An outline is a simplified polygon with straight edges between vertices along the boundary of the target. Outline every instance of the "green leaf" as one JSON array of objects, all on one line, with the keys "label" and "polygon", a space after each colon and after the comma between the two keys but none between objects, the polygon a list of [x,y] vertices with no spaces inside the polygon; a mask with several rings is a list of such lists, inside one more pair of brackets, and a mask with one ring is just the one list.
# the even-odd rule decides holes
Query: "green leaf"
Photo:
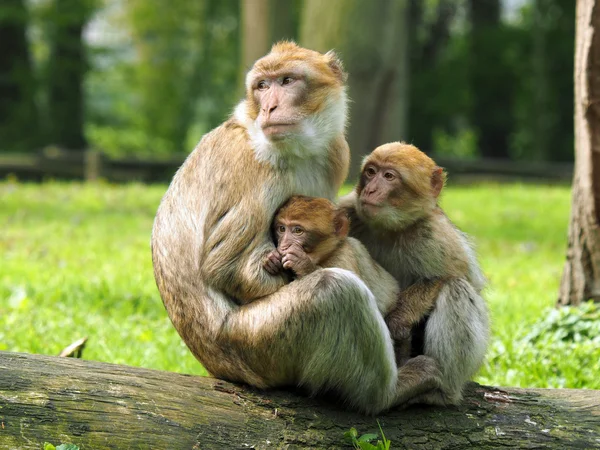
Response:
[{"label": "green leaf", "polygon": [[73,444],[61,444],[55,449],[58,450],[80,450],[78,446]]},{"label": "green leaf", "polygon": [[357,430],[355,428],[351,428],[350,430],[344,433],[344,436],[352,440],[354,440],[357,438],[358,434]]},{"label": "green leaf", "polygon": [[367,442],[359,442],[358,444],[360,449],[363,450],[378,450],[377,447]]},{"label": "green leaf", "polygon": [[44,445],[44,450],[56,450],[56,447],[53,445],[47,442],[45,442]]},{"label": "green leaf", "polygon": [[364,434],[358,438],[358,441],[361,442],[369,442],[372,440],[377,439],[378,436],[375,434]]}]

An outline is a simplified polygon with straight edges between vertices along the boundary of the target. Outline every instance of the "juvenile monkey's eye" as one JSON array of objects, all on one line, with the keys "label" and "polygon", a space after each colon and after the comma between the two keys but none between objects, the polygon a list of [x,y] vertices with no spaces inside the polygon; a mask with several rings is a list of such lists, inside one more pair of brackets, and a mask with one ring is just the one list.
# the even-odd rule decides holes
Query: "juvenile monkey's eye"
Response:
[{"label": "juvenile monkey's eye", "polygon": [[260,80],[257,85],[257,89],[261,91],[267,89],[268,87],[268,85],[266,81],[264,80]]},{"label": "juvenile monkey's eye", "polygon": [[285,226],[281,225],[280,225],[277,227],[277,231],[280,233],[284,233],[285,231]]},{"label": "juvenile monkey's eye", "polygon": [[372,167],[367,167],[365,170],[365,174],[369,177],[371,177],[375,175],[376,174],[376,170]]},{"label": "juvenile monkey's eye", "polygon": [[296,235],[302,235],[304,231],[301,227],[295,227],[292,229],[292,233]]},{"label": "juvenile monkey's eye", "polygon": [[394,173],[390,172],[386,172],[384,175],[385,179],[389,181],[394,180],[396,177]]},{"label": "juvenile monkey's eye", "polygon": [[294,80],[293,78],[289,77],[284,77],[282,81],[282,85],[287,85],[291,84]]}]

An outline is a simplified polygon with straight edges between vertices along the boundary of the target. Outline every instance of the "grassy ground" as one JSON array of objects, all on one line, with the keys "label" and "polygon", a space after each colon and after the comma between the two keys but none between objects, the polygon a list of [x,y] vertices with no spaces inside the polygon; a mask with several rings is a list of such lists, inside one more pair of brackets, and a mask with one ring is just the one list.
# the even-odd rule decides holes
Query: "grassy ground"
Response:
[{"label": "grassy ground", "polygon": [[[88,335],[89,341],[84,358],[202,375],[203,370],[184,346],[168,320],[153,280],[149,246],[149,239],[153,216],[166,186],[144,186],[134,184],[126,186],[49,183],[34,185],[2,182],[0,188],[0,350],[55,354],[75,339]],[[554,304],[564,259],[570,197],[568,188],[512,185],[484,185],[475,187],[450,187],[444,196],[443,205],[456,224],[474,237],[483,267],[491,283],[486,295],[491,309],[494,334],[488,362],[479,375],[479,381],[501,385],[589,387],[600,388],[600,381],[593,375],[599,369],[600,349],[581,343],[557,350],[553,343],[533,344],[525,337]]]}]

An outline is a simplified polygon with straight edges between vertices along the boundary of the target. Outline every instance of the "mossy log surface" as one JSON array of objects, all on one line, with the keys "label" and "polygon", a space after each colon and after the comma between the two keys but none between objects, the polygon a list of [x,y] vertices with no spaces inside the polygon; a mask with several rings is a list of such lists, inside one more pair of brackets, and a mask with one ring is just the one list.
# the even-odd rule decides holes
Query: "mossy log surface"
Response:
[{"label": "mossy log surface", "polygon": [[585,390],[498,388],[469,384],[463,406],[455,408],[412,407],[406,410],[393,410],[375,418],[345,411],[322,400],[305,398],[288,392],[276,391],[265,392],[213,379],[82,360],[16,353],[0,352],[0,449],[43,449],[43,442],[76,444],[81,449],[205,449],[280,448],[295,449],[318,448],[349,448],[342,434],[353,426],[362,434],[378,432],[377,418],[394,449],[535,448],[600,448],[600,391]]}]

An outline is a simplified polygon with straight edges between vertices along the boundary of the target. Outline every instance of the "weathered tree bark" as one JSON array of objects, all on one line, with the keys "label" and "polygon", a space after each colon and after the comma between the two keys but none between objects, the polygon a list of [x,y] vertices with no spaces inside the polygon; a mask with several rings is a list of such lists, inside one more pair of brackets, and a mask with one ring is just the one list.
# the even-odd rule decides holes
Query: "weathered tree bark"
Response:
[{"label": "weathered tree bark", "polygon": [[575,64],[575,167],[572,192],[572,208],[569,229],[567,259],[562,277],[558,305],[577,305],[590,299],[600,302],[600,112],[600,4],[594,0],[578,0],[577,4]]},{"label": "weathered tree bark", "polygon": [[353,180],[357,177],[362,156],[369,153],[377,146],[389,140],[399,140],[405,137],[406,127],[407,87],[409,72],[407,68],[408,63],[407,34],[407,0],[332,0],[327,2],[319,0],[304,0],[300,33],[300,43],[309,48],[323,52],[332,49],[338,51],[349,75],[348,83],[350,102],[350,126],[348,130],[348,140],[352,154],[349,178]]},{"label": "weathered tree bark", "polygon": [[[213,379],[74,359],[0,352],[0,449],[41,449],[43,442],[76,444],[82,449],[125,449],[338,448],[347,447],[342,434],[353,426],[361,433],[378,432],[376,419],[345,411],[321,400],[309,399],[281,391],[263,392]],[[600,391],[533,389],[497,389],[472,383],[468,388],[464,404],[458,408],[413,407],[407,410],[394,410],[377,417],[393,448],[460,449],[467,448],[600,448]]]}]

